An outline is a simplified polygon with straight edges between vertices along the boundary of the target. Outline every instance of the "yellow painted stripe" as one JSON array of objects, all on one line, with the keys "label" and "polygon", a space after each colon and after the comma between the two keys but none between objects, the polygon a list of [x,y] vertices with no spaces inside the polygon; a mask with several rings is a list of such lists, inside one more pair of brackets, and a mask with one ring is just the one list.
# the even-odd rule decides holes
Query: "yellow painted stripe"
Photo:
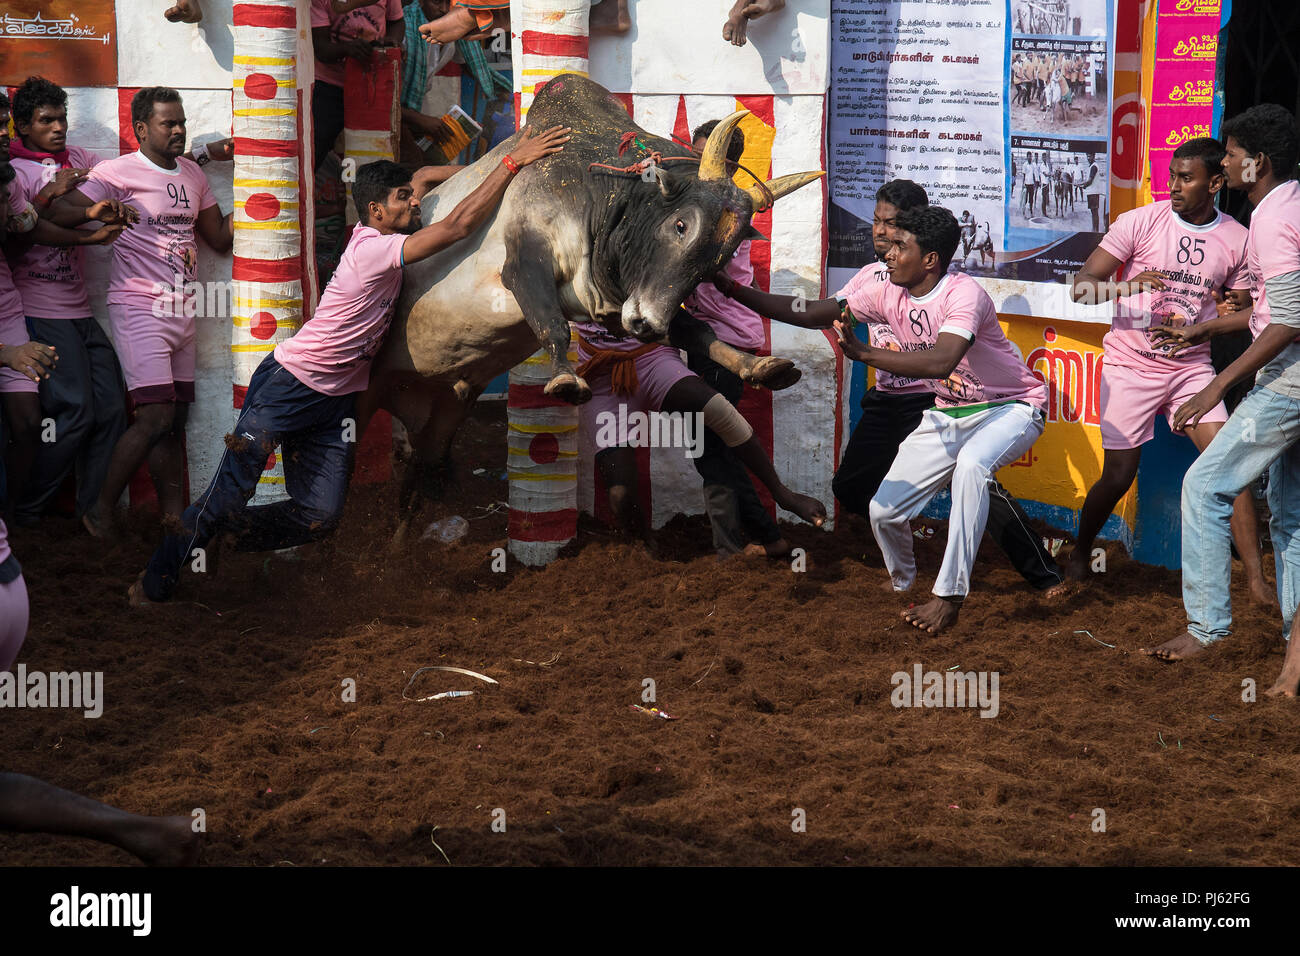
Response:
[{"label": "yellow painted stripe", "polygon": [[[529,457],[531,453],[528,448],[522,448],[512,445],[508,447],[509,453]],[[558,458],[577,458],[580,454],[576,451],[559,451],[556,453]]]},{"label": "yellow painted stripe", "polygon": [[234,353],[271,352],[278,343],[269,343],[231,344],[231,351]]},{"label": "yellow painted stripe", "polygon": [[288,108],[247,108],[233,110],[234,115],[241,116],[293,116],[297,113],[296,109]]},{"label": "yellow painted stripe", "polygon": [[284,476],[279,476],[271,475],[269,476],[263,476],[259,477],[259,483],[282,485],[286,482]]},{"label": "yellow painted stripe", "polygon": [[232,181],[235,188],[282,188],[297,189],[299,184],[296,180],[264,179],[245,179],[237,178]]},{"label": "yellow painted stripe", "polygon": [[527,434],[550,433],[561,434],[576,431],[578,427],[576,424],[572,425],[563,425],[559,426],[551,425],[526,425],[512,422],[508,424],[508,430]]},{"label": "yellow painted stripe", "polygon": [[[280,200],[280,205],[281,209],[298,209],[299,203],[295,201]],[[246,205],[246,201],[242,200],[236,200],[234,203],[235,207],[240,208],[244,208]]]},{"label": "yellow painted stripe", "polygon": [[[249,326],[251,322],[251,317],[237,315],[232,317],[232,326],[239,328],[244,328]],[[300,327],[298,323],[291,319],[277,319],[277,328],[295,330]]]},{"label": "yellow painted stripe", "polygon": [[532,475],[515,471],[508,471],[508,479],[512,481],[572,481],[576,480],[576,472],[571,474]]},{"label": "yellow painted stripe", "polygon": [[297,222],[279,222],[269,221],[263,222],[247,221],[233,221],[233,229],[256,230],[288,231],[297,232],[301,229]]},{"label": "yellow painted stripe", "polygon": [[261,298],[251,299],[240,297],[234,297],[233,302],[236,307],[249,308],[300,308],[302,304],[302,298],[275,299],[269,298]]},{"label": "yellow painted stripe", "polygon": [[[526,365],[550,365],[550,360],[549,356],[532,356],[519,363]],[[571,351],[566,354],[567,359],[572,363],[577,363],[577,355],[576,351]]]},{"label": "yellow painted stripe", "polygon": [[[296,88],[296,80],[292,79],[286,80],[277,80],[276,83],[279,88]],[[245,78],[237,78],[233,80],[232,86],[242,88],[245,84]]]},{"label": "yellow painted stripe", "polygon": [[234,55],[233,62],[237,64],[251,65],[272,66],[278,65],[285,66],[294,66],[296,62],[296,57],[272,57],[241,55]]}]

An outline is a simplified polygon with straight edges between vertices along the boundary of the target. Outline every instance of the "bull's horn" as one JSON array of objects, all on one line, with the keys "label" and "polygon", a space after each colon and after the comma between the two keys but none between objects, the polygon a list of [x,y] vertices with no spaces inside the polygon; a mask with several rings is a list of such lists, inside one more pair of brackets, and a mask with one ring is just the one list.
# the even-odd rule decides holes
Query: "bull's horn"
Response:
[{"label": "bull's horn", "polygon": [[[782,197],[826,175],[825,171],[796,173],[785,175],[769,181],[765,185],[770,194],[773,201]],[[760,212],[766,209],[770,204],[768,196],[758,184],[754,182],[746,190],[753,200],[754,212]]]},{"label": "bull's horn", "polygon": [[726,168],[727,154],[732,132],[740,120],[749,114],[749,110],[742,109],[737,111],[718,123],[708,138],[701,157],[698,176],[701,181],[730,179]]}]

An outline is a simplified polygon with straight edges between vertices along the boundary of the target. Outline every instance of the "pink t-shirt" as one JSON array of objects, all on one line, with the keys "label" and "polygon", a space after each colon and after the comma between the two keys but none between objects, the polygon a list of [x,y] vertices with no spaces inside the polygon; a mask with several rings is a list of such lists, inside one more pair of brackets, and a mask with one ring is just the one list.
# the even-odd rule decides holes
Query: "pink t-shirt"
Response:
[{"label": "pink t-shirt", "polygon": [[846,297],[856,317],[889,324],[903,353],[933,348],[941,331],[961,335],[973,343],[946,380],[925,379],[940,409],[992,402],[1023,401],[1045,410],[1047,402],[1047,387],[1028,367],[1001,330],[993,301],[976,281],[963,273],[948,273],[926,296],[914,297],[905,288],[890,281],[865,281]]},{"label": "pink t-shirt", "polygon": [[[369,41],[378,41],[384,38],[388,22],[405,20],[401,0],[378,0],[374,3],[342,14],[336,13],[330,0],[311,0],[311,28],[328,27],[330,39],[336,41],[358,38]],[[316,59],[316,79],[340,87],[345,85],[345,67],[343,61],[328,63]]]},{"label": "pink t-shirt", "polygon": [[195,225],[199,211],[217,204],[200,167],[190,159],[178,158],[175,170],[160,168],[138,151],[99,163],[77,191],[93,202],[114,198],[136,208],[141,220],[121,233],[112,245],[112,260],[107,301],[111,304],[121,304],[153,309],[161,296],[176,316],[185,314],[183,289],[196,278],[197,252]]},{"label": "pink t-shirt", "polygon": [[[853,296],[865,285],[880,287],[880,283],[889,284],[889,274],[887,266],[882,262],[876,262],[863,266],[833,298],[849,299],[851,310]],[[931,392],[928,381],[895,375],[875,368],[875,386],[879,391],[895,394],[910,394]],[[884,322],[871,320],[854,310],[856,317],[867,321],[869,343],[874,347],[888,349],[892,351],[903,351],[890,326]]]},{"label": "pink t-shirt", "polygon": [[382,234],[370,226],[357,224],[311,319],[293,336],[275,346],[274,358],[303,384],[326,395],[344,395],[361,391],[368,387],[371,364],[390,325],[403,280],[402,249],[406,234]]},{"label": "pink t-shirt", "polygon": [[1150,330],[1163,324],[1190,325],[1216,318],[1217,312],[1213,292],[1223,289],[1246,289],[1250,284],[1246,261],[1247,230],[1234,220],[1219,213],[1212,222],[1199,226],[1184,221],[1167,202],[1152,203],[1118,216],[1101,241],[1100,247],[1123,263],[1118,275],[1120,282],[1150,269],[1164,271],[1166,290],[1119,297],[1112,329],[1103,339],[1106,363],[1155,372],[1174,371],[1193,363],[1210,363],[1210,344],[1206,342],[1172,355],[1152,337]]},{"label": "pink t-shirt", "polygon": [[[710,325],[719,340],[742,349],[753,350],[761,348],[766,343],[762,318],[754,311],[721,293],[710,280],[705,280],[684,300],[683,307],[694,316]],[[754,273],[750,257],[751,240],[745,240],[740,244],[732,258],[722,271],[722,275],[745,287],[752,285]]]},{"label": "pink t-shirt", "polygon": [[[92,314],[83,280],[83,249],[79,247],[57,247],[34,245],[13,265],[13,276],[23,300],[26,313],[34,317],[55,319],[88,317]],[[49,181],[50,170],[59,168],[33,160],[16,158],[10,161],[16,173],[15,183],[22,201],[30,203]],[[96,154],[72,145],[68,150],[70,166],[74,168],[93,168],[102,161]]]},{"label": "pink t-shirt", "polygon": [[1300,270],[1300,183],[1292,179],[1272,189],[1252,212],[1246,255],[1247,264],[1253,284],[1252,293],[1254,309],[1250,322],[1251,334],[1256,338],[1270,321],[1270,311],[1267,301],[1264,284],[1269,279]]}]

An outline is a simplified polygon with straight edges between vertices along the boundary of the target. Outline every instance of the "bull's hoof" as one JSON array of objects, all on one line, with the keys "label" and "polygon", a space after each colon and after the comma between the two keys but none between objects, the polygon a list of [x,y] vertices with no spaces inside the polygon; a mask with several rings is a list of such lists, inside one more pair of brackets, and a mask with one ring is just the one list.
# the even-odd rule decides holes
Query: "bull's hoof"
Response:
[{"label": "bull's hoof", "polygon": [[774,391],[782,390],[791,387],[801,379],[802,373],[791,360],[770,356],[757,358],[743,378],[747,383]]},{"label": "bull's hoof", "polygon": [[553,377],[543,390],[546,395],[573,405],[580,405],[589,401],[592,396],[592,392],[585,380],[573,373],[560,373]]}]

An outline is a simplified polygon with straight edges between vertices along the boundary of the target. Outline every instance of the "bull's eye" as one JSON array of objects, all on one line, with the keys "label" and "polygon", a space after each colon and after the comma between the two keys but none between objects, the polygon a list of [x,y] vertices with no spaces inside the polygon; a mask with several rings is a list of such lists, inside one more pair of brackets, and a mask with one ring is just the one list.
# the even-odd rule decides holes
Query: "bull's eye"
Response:
[{"label": "bull's eye", "polygon": [[679,219],[675,221],[675,227],[676,231],[679,236],[684,236],[686,231],[686,225],[683,220]]}]

